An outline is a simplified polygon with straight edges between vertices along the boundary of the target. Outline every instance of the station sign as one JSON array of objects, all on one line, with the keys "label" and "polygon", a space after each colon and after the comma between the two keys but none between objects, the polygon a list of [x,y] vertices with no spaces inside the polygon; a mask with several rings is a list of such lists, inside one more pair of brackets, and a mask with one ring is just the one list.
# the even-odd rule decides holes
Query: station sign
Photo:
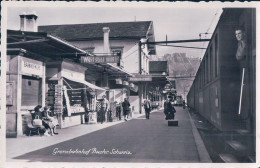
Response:
[{"label": "station sign", "polygon": [[26,60],[27,61],[22,60],[21,63],[21,73],[24,74],[24,73],[29,74],[40,76],[43,76],[43,70],[44,68],[41,62],[37,61],[31,61],[31,63],[29,59],[28,61]]},{"label": "station sign", "polygon": [[129,77],[129,81],[133,82],[144,81],[152,81],[152,77]]},{"label": "station sign", "polygon": [[119,63],[120,61],[120,57],[118,56],[81,56],[81,63]]}]

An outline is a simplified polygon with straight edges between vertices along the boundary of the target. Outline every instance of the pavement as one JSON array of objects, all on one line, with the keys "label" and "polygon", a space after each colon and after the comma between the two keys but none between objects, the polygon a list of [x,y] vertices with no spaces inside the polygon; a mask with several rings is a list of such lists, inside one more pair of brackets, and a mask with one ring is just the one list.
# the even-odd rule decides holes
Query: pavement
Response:
[{"label": "pavement", "polygon": [[23,161],[28,162],[135,162],[166,163],[186,163],[191,162],[195,163],[204,162],[202,163],[211,162],[210,158],[197,130],[187,110],[184,110],[180,107],[176,107],[177,112],[175,120],[179,121],[179,127],[169,127],[164,117],[162,110],[156,110],[152,112],[149,120],[145,119],[144,114],[140,115],[135,114],[135,118],[128,121],[116,121],[111,123],[97,124],[89,125],[85,124],[58,130],[60,135],[48,137],[29,136],[24,136],[16,138],[8,139],[6,143],[7,149],[7,162]]},{"label": "pavement", "polygon": [[[7,161],[18,161],[14,159],[11,159],[26,153],[41,149],[55,144],[67,141],[80,136],[94,132],[99,130],[125,122],[122,117],[122,121],[106,122],[102,123],[104,124],[97,123],[99,124],[84,124],[66,128],[61,129],[57,129],[58,135],[52,136],[46,137],[48,136],[41,136],[35,135],[30,137],[25,135],[19,136],[16,138],[7,138],[6,141],[6,157]],[[136,112],[135,112],[133,116],[133,118],[137,118],[141,116],[144,116],[144,114],[140,114]],[[132,118],[128,119],[131,120]]]}]

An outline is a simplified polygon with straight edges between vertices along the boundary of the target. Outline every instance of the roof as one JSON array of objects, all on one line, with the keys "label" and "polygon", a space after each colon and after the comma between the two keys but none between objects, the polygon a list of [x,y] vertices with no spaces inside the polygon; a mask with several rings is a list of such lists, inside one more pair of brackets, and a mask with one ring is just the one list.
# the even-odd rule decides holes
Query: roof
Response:
[{"label": "roof", "polygon": [[[102,38],[103,40],[103,27],[109,27],[110,29],[110,35],[109,33],[110,38],[138,38],[147,37],[148,32],[151,24],[152,24],[152,21],[138,21],[134,22],[118,22],[102,23],[80,24],[59,25],[55,25],[39,26],[38,29],[39,31],[48,33],[62,38],[68,40],[92,39],[98,39]],[[153,31],[152,34],[153,36]]]},{"label": "roof", "polygon": [[161,73],[163,72],[168,73],[168,61],[149,61],[149,72],[150,74],[155,73]]},{"label": "roof", "polygon": [[[77,60],[80,56],[91,55],[85,51],[60,38],[48,34],[43,32],[31,32],[25,31],[7,30],[7,48],[9,49],[9,53],[16,51],[19,52],[21,48],[22,49],[27,53],[31,53],[35,54],[39,56],[40,55],[49,59],[53,59],[54,60],[63,58],[68,58],[73,60]],[[85,64],[90,67],[88,68],[92,68],[96,71],[100,71],[101,73],[105,67],[110,74],[114,74],[128,76],[132,76],[130,73],[112,64],[102,63],[104,64],[97,63],[95,64]]]},{"label": "roof", "polygon": [[75,53],[87,55],[86,51],[83,50],[71,44],[64,40],[46,33],[40,32],[17,31],[15,30],[7,30],[7,47],[8,49],[13,48],[22,48],[26,50],[43,56],[52,57],[57,57],[55,58],[62,56],[69,58],[76,58],[76,54]]}]

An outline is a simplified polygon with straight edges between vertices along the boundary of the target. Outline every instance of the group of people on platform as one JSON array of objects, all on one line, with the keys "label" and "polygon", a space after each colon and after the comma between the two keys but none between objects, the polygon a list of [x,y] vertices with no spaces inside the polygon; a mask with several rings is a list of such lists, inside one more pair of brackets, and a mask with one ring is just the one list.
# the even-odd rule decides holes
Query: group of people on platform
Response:
[{"label": "group of people on platform", "polygon": [[[124,120],[127,121],[129,113],[130,113],[130,104],[127,97],[126,97],[122,103],[115,102],[116,104],[116,115],[120,121],[121,119],[121,113],[123,110]],[[170,95],[166,101],[165,100],[164,107],[164,112],[166,116],[166,120],[173,120],[175,116],[176,111],[173,105],[173,97],[171,96]],[[106,113],[108,112],[109,108],[109,101],[107,100],[105,95],[101,98],[103,98],[101,102],[101,122],[102,124],[105,120]],[[146,119],[150,119],[150,113],[152,109],[151,102],[147,99],[145,99],[143,105],[145,112]]]},{"label": "group of people on platform", "polygon": [[[116,115],[120,121],[121,119],[121,113],[123,110],[124,120],[126,121],[128,120],[128,116],[131,110],[130,109],[130,104],[128,100],[128,98],[125,98],[123,102],[121,103],[114,102],[116,103]],[[110,120],[108,119],[112,117],[109,115],[105,115],[108,114],[110,111],[110,104],[108,100],[107,101],[105,94],[102,98],[101,105],[101,112],[100,116],[101,120],[101,124],[106,120],[106,116],[108,117],[107,120]]]},{"label": "group of people on platform", "polygon": [[[39,133],[48,136],[57,135],[56,128],[58,126],[58,122],[57,120],[52,114],[50,110],[50,107],[47,106],[43,107],[39,105],[34,108],[34,112],[32,115],[33,124],[34,126],[39,128]],[[128,98],[125,98],[123,102],[119,103],[115,102],[116,104],[116,115],[120,121],[121,119],[121,112],[123,111],[124,120],[126,121],[128,120],[128,116],[130,112],[130,104],[128,100]],[[164,103],[164,112],[166,116],[165,120],[169,120],[174,119],[175,114],[174,114],[176,111],[172,103],[174,97],[170,96],[169,96],[167,100]],[[106,115],[110,109],[110,104],[105,95],[101,98],[103,98],[101,102],[101,123],[105,122]],[[146,119],[150,119],[150,113],[152,108],[151,106],[151,102],[147,99],[145,99],[143,105],[145,112]]]},{"label": "group of people on platform", "polygon": [[37,105],[34,109],[34,113],[32,114],[32,118],[33,126],[37,128],[39,128],[39,133],[44,135],[47,136],[51,136],[59,134],[56,131],[56,127],[59,125],[57,120],[52,114],[50,110],[50,107],[47,106],[43,107],[41,105]]},{"label": "group of people on platform", "polygon": [[[115,102],[116,106],[115,111],[116,109],[116,115],[118,118],[118,120],[121,120],[121,114],[123,111],[124,120],[127,121],[131,110],[130,111],[130,106],[131,106],[129,101],[128,98],[124,98],[124,101],[122,102]],[[109,112],[110,108],[110,104],[108,100],[107,101],[105,94],[102,98],[101,105],[101,112],[100,116],[101,120],[101,125],[105,120],[106,116],[109,117],[109,115],[105,115]],[[144,106],[146,117],[146,119],[148,119],[150,118],[150,114],[151,110],[152,109],[151,104],[149,100],[144,100],[143,106]]]}]

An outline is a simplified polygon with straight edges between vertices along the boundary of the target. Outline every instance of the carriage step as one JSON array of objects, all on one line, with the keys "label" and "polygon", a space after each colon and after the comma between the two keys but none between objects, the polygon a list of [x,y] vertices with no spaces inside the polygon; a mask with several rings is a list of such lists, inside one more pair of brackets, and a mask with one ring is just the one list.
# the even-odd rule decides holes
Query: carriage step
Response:
[{"label": "carriage step", "polygon": [[241,135],[247,135],[251,133],[247,130],[245,129],[238,129],[236,130],[235,131],[235,132]]},{"label": "carriage step", "polygon": [[256,156],[254,155],[249,155],[248,157],[248,161],[252,163],[255,163],[256,161]]},{"label": "carriage step", "polygon": [[248,148],[239,142],[237,141],[227,141],[227,146],[236,153],[236,154],[242,156],[240,155],[244,156],[247,155],[249,151],[248,152]]},{"label": "carriage step", "polygon": [[204,131],[212,131],[215,129],[212,127],[213,126],[209,124],[204,121],[199,120],[199,121],[194,122],[197,129]]},{"label": "carriage step", "polygon": [[178,126],[178,121],[168,121],[168,126]]},{"label": "carriage step", "polygon": [[239,163],[239,161],[236,157],[231,154],[219,154],[219,157],[222,162],[227,163]]}]

